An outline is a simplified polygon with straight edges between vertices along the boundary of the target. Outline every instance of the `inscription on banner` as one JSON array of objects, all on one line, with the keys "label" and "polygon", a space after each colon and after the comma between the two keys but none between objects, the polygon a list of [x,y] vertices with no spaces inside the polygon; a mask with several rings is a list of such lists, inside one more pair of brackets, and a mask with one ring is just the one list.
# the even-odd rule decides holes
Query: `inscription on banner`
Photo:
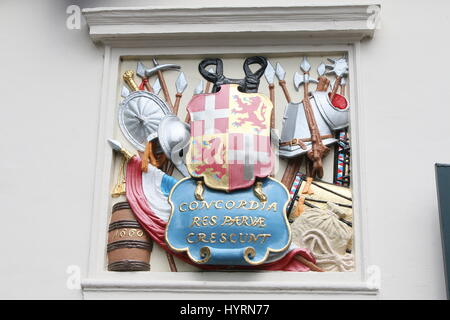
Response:
[{"label": "inscription on banner", "polygon": [[206,188],[204,194],[205,201],[198,201],[194,199],[195,181],[191,179],[184,179],[175,186],[171,193],[170,200],[173,210],[166,232],[166,240],[172,249],[178,251],[186,251],[191,259],[199,263],[231,265],[229,264],[245,265],[263,263],[267,258],[269,252],[281,252],[288,247],[290,240],[290,230],[285,215],[285,205],[288,199],[287,190],[276,180],[268,178],[263,181],[264,192],[268,197],[268,201],[260,202],[255,196],[252,189],[246,189],[228,193]]}]

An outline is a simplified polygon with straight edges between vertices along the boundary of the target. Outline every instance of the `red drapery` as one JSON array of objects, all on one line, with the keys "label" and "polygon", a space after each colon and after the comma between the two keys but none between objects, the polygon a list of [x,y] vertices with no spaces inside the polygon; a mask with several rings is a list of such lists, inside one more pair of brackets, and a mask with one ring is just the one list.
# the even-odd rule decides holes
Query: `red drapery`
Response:
[{"label": "red drapery", "polygon": [[290,251],[282,258],[274,262],[269,263],[256,266],[240,266],[236,267],[224,266],[216,266],[197,264],[190,260],[186,253],[173,252],[167,245],[165,241],[165,236],[166,222],[162,220],[154,214],[149,206],[143,191],[142,184],[141,161],[138,157],[134,157],[128,162],[126,178],[126,196],[131,208],[139,222],[157,244],[165,250],[184,261],[205,270],[232,269],[252,269],[278,271],[294,271],[298,272],[309,271],[310,269],[299,261],[295,259],[295,255],[300,255],[315,264],[315,259],[307,250],[298,248]]}]

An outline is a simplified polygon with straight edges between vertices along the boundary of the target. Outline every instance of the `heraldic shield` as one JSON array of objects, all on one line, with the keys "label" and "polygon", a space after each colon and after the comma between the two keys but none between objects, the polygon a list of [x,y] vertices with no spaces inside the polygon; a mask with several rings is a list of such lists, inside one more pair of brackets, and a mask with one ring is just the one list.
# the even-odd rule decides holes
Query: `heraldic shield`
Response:
[{"label": "heraldic shield", "polygon": [[219,92],[208,94],[201,94],[194,96],[187,106],[191,121],[191,139],[189,151],[186,157],[187,168],[193,178],[203,178],[206,185],[211,188],[227,191],[245,188],[252,186],[256,178],[265,178],[272,172],[274,161],[274,154],[271,148],[270,131],[270,119],[273,106],[270,100],[264,95],[257,93],[241,93],[239,84],[223,84],[218,88]]}]

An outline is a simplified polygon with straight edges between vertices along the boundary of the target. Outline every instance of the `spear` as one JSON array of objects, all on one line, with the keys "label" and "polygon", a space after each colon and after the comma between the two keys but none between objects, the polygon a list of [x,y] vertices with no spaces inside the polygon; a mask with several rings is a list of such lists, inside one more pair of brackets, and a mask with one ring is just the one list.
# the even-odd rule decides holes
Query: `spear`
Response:
[{"label": "spear", "polygon": [[[207,81],[205,88],[204,93],[210,93],[211,82]],[[214,69],[215,68],[211,67],[207,70],[210,73],[214,73]]]},{"label": "spear", "polygon": [[128,160],[132,158],[134,155],[130,152],[122,147],[121,143],[117,141],[112,139],[107,140],[111,148],[115,151],[121,154],[122,154],[123,158],[120,167],[118,176],[118,180],[111,194],[112,197],[117,197],[126,193],[125,166]]},{"label": "spear", "polygon": [[[197,95],[198,94],[202,94],[203,92],[204,85],[204,81],[202,80],[200,80],[199,84],[196,86],[193,92],[193,96]],[[190,122],[190,116],[189,112],[186,113],[185,122],[188,123]]]},{"label": "spear", "polygon": [[202,78],[199,82],[199,83],[194,89],[193,94],[195,95],[203,93],[204,82]]},{"label": "spear", "polygon": [[276,75],[279,80],[279,85],[280,85],[282,89],[286,99],[289,104],[291,102],[291,98],[289,94],[288,90],[286,86],[285,76],[286,74],[285,70],[283,69],[280,63],[277,63],[276,66]]},{"label": "spear", "polygon": [[159,94],[161,90],[161,86],[158,77],[153,84],[153,90],[155,95],[159,95]]},{"label": "spear", "polygon": [[342,77],[340,84],[341,88],[340,94],[343,96],[345,96],[346,86],[347,82],[345,77]]},{"label": "spear", "polygon": [[[267,59],[267,66],[264,73],[265,78],[268,84],[270,99],[272,103],[273,108],[271,114],[270,122],[271,134],[271,140],[272,145],[275,150],[278,150],[279,146],[279,138],[275,129],[276,112],[275,105],[275,87],[274,83],[275,71],[271,63]],[[272,171],[271,176],[272,176],[276,175],[274,171]]]},{"label": "spear", "polygon": [[[188,84],[185,76],[183,72],[180,72],[180,73],[175,83],[177,94],[176,92],[176,97],[175,102],[173,108],[173,112],[176,116],[178,114],[179,106],[183,93],[186,88]],[[172,175],[174,168],[174,164],[170,161],[167,165],[167,169],[165,170],[168,175]]]},{"label": "spear", "polygon": [[323,176],[323,169],[322,158],[329,152],[329,148],[323,145],[319,130],[315,119],[312,107],[310,103],[309,94],[309,72],[311,67],[305,57],[303,61],[300,66],[306,80],[303,82],[304,92],[303,104],[306,118],[311,136],[312,148],[307,153],[308,159],[312,161],[311,169],[309,173],[309,177],[313,179],[316,175],[320,178],[324,177]]},{"label": "spear", "polygon": [[173,111],[175,115],[177,115],[182,95],[187,86],[187,82],[185,76],[183,72],[180,72],[175,84],[177,93],[176,94],[176,98]]},{"label": "spear", "polygon": [[326,70],[326,65],[323,63],[322,63],[318,66],[317,71],[319,76],[318,80],[319,82],[317,86],[316,91],[327,91],[330,82],[328,78],[325,76]]},{"label": "spear", "polygon": [[275,70],[269,61],[267,61],[267,66],[264,74],[269,86],[270,99],[272,103],[273,107],[273,110],[271,116],[271,129],[275,128],[275,92],[274,87],[275,89],[274,82]]}]

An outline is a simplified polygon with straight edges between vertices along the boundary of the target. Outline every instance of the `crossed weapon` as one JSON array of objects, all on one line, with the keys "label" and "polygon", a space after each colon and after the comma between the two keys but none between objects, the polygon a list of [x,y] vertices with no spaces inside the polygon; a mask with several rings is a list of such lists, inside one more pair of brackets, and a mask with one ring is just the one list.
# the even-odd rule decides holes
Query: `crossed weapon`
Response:
[{"label": "crossed weapon", "polygon": [[[160,64],[153,58],[154,68],[147,68],[142,62],[138,62],[136,70],[136,74],[142,79],[139,87],[134,79],[135,74],[133,70],[126,71],[123,75],[123,79],[131,91],[145,90],[158,95],[162,88],[165,100],[174,114],[177,115],[182,96],[188,84],[185,76],[183,72],[180,73],[175,83],[176,87],[176,93],[175,104],[172,103],[165,79],[164,80],[163,71],[170,70],[179,70],[181,67],[175,64]],[[161,157],[156,157],[156,144],[150,141],[147,144],[142,160],[141,169],[146,172],[149,162],[156,167],[164,169],[162,170],[170,175],[173,173],[174,166],[162,153]],[[121,166],[121,172],[124,170],[125,164],[133,155],[121,146],[119,142],[112,140],[108,140],[112,148],[123,155],[124,160]],[[125,193],[125,176],[121,173],[117,186],[114,188],[113,195],[117,196]],[[207,82],[205,89],[202,79],[194,90],[194,95],[210,91],[211,83]],[[171,272],[177,272],[177,268],[173,256],[166,252],[166,256],[170,267]],[[128,96],[130,92],[124,85],[121,93],[122,97]],[[153,85],[150,85],[149,78],[155,74],[158,76]],[[185,121],[189,123],[189,112]],[[201,190],[203,185],[198,185]],[[214,72],[210,68],[209,72]],[[162,168],[166,163],[166,167]]]},{"label": "crossed weapon", "polygon": [[[311,78],[309,73],[311,66],[305,56],[300,66],[303,73],[302,75],[297,72],[294,75],[294,85],[298,90],[302,84],[304,89],[303,100],[303,104],[306,118],[311,136],[312,148],[307,152],[308,165],[308,175],[305,187],[302,193],[312,194],[311,185],[314,177],[318,176],[320,179],[323,175],[323,165],[322,160],[329,151],[329,148],[323,145],[319,130],[313,112],[309,97],[309,83],[317,83],[316,91],[327,91],[330,83],[325,74],[330,73],[336,73],[336,78],[330,96],[330,100],[332,101],[340,85],[342,95],[345,90],[345,76],[348,70],[348,66],[345,58],[327,60],[333,64],[331,65],[320,64],[317,69],[319,76],[318,80]],[[285,77],[286,73],[279,62],[276,65],[276,70],[268,61],[265,76],[269,86],[270,97],[274,105],[275,100],[274,91],[274,75],[276,75],[288,103],[292,103],[286,84]],[[302,158],[298,159],[290,159],[287,166],[282,179],[282,183],[287,187],[291,186],[302,163]],[[303,210],[303,204],[304,198],[300,198],[301,205],[297,206],[297,210]],[[296,212],[297,217],[301,212]]]},{"label": "crossed weapon", "polygon": [[[165,100],[174,114],[177,115],[180,103],[183,93],[187,86],[187,81],[182,71],[176,81],[176,95],[175,104],[172,103],[168,89],[163,75],[163,71],[170,70],[179,70],[181,66],[173,64],[160,64],[153,58],[154,68],[146,68],[142,62],[138,62],[136,73],[141,79],[139,87],[134,80],[134,72],[131,70],[126,71],[122,77],[132,91],[145,90],[158,95],[162,88]],[[308,152],[308,156],[313,162],[313,174],[323,175],[322,158],[329,149],[322,144],[319,132],[308,97],[308,86],[309,82],[313,82],[318,83],[317,90],[327,90],[330,81],[322,75],[326,72],[319,72],[320,77],[318,81],[309,77],[310,64],[305,59],[301,66],[303,73],[303,78],[296,73],[294,81],[297,88],[303,84],[304,88],[304,105],[313,144],[313,148]],[[274,74],[276,74],[279,80],[279,84],[282,88],[288,102],[291,102],[284,78],[286,74],[278,62],[276,72],[269,61],[264,75],[269,84],[270,98],[275,108]],[[155,147],[150,141],[146,147],[143,159],[144,164],[142,168],[144,170],[149,162],[160,168],[162,164],[154,155]],[[132,157],[132,154],[126,150],[116,141],[109,141],[114,150],[121,153],[126,161]],[[205,88],[202,79],[194,90],[194,95],[204,93],[209,93],[211,87],[211,83],[207,82]],[[171,271],[176,273],[177,269],[172,255],[166,252],[167,257]],[[172,162],[166,162],[170,165],[163,170],[171,176],[174,168]],[[275,129],[275,109],[274,107],[271,116],[271,129]],[[158,77],[152,87],[149,82],[149,78],[156,73]],[[336,92],[340,82],[340,78],[338,77],[332,92],[332,98]],[[261,185],[256,185],[254,192],[258,196],[262,195]],[[295,173],[297,173],[302,161],[295,161]],[[129,93],[125,87],[122,88],[122,96],[127,96]],[[202,184],[198,184],[199,193],[200,198],[202,193]],[[323,271],[313,265],[311,268],[316,271]],[[185,121],[189,123],[189,112]],[[209,72],[214,72],[210,68]],[[291,165],[292,160],[288,161]]]},{"label": "crossed weapon", "polygon": [[[306,155],[311,162],[310,167],[310,176],[323,176],[323,171],[322,158],[330,151],[327,147],[323,145],[309,99],[309,83],[317,83],[317,91],[327,91],[330,83],[324,75],[327,73],[336,73],[336,77],[330,97],[332,99],[340,86],[344,91],[345,81],[345,75],[347,71],[347,64],[345,59],[327,59],[335,65],[320,64],[318,68],[319,79],[317,80],[310,77],[309,72],[311,67],[306,58],[304,58],[300,66],[303,76],[296,72],[294,76],[294,83],[297,89],[303,84],[304,90],[304,94],[303,103],[308,124],[311,134],[312,148]],[[133,71],[127,71],[124,75],[124,80],[133,91],[146,89],[150,92],[158,94],[162,87],[165,100],[175,115],[177,115],[181,98],[183,93],[187,86],[187,81],[182,71],[176,81],[176,95],[175,104],[172,103],[168,89],[163,75],[163,71],[170,70],[179,70],[181,66],[174,64],[160,64],[153,58],[154,68],[146,68],[142,62],[138,62],[137,66],[136,73],[142,80],[139,86],[134,82],[134,75]],[[279,62],[275,70],[269,61],[265,73],[265,77],[269,85],[270,99],[275,106],[274,77],[276,75],[287,101],[292,102],[286,84],[285,77],[286,73]],[[296,173],[301,165],[301,160],[295,159],[290,159],[282,181],[287,187],[292,183]],[[155,149],[150,142],[150,147],[146,148],[148,152],[144,156],[143,170],[145,171],[149,161],[153,164],[158,166],[158,161],[152,154]],[[208,81],[204,89],[203,79],[194,90],[194,94],[208,93],[211,85]],[[156,73],[158,77],[153,86],[149,85],[149,78]],[[273,111],[271,117],[271,128],[275,129],[275,112]],[[169,162],[169,164],[165,171],[171,175],[173,171],[173,165]],[[184,121],[189,122],[189,113]],[[332,71],[326,71],[327,67]]]},{"label": "crossed weapon", "polygon": [[[134,79],[134,72],[131,70],[126,71],[123,76],[123,79],[132,91],[145,90],[158,95],[161,89],[163,90],[165,100],[173,114],[177,114],[182,95],[187,86],[187,82],[183,72],[181,72],[176,82],[177,93],[176,94],[175,104],[172,103],[165,79],[164,80],[163,71],[170,70],[179,70],[181,66],[173,64],[159,64],[156,59],[153,58],[154,68],[146,68],[142,62],[138,62],[137,66],[136,73],[141,79],[141,83],[138,87]],[[171,175],[175,166],[170,161],[169,162],[163,153],[158,158],[156,155],[156,146],[153,142],[149,141],[146,146],[142,161],[141,168],[143,171],[147,171],[148,165],[149,162],[156,167],[161,168],[166,164],[168,165],[162,170]],[[166,252],[166,254],[171,271],[176,273],[177,269],[173,256]],[[115,150],[123,154],[127,161],[130,157],[130,153],[125,151],[121,146],[115,143]],[[155,74],[158,76],[157,82],[155,82],[153,86],[150,85],[149,78]],[[122,96],[128,95],[126,87],[123,87],[122,92]]]}]

